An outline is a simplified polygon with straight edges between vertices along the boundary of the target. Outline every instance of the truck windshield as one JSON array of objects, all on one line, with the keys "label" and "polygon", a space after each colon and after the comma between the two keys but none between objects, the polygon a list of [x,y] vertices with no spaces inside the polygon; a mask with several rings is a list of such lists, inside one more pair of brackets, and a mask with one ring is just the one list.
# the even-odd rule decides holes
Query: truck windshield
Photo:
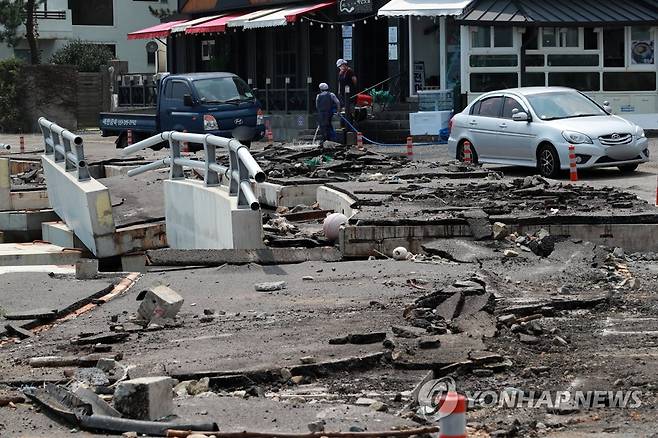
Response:
[{"label": "truck windshield", "polygon": [[193,81],[200,99],[202,102],[211,103],[240,102],[243,101],[250,101],[254,99],[253,93],[247,84],[241,79],[237,77],[227,77],[223,78],[218,78],[202,79]]}]

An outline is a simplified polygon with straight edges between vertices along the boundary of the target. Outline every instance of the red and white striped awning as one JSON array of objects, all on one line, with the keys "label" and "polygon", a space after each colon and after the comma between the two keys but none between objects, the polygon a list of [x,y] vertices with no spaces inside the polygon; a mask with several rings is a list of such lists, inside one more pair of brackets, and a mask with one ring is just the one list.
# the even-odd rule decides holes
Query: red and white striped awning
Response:
[{"label": "red and white striped awning", "polygon": [[336,0],[296,7],[291,6],[261,17],[255,18],[244,22],[241,26],[245,29],[251,29],[283,26],[289,23],[295,23],[299,17],[305,14],[329,7],[336,4]]},{"label": "red and white striped awning", "polygon": [[143,39],[162,38],[165,38],[170,35],[172,28],[178,25],[187,21],[188,20],[177,20],[179,21],[174,21],[162,23],[140,30],[129,33],[126,37],[130,40]]},{"label": "red and white striped awning", "polygon": [[248,14],[242,13],[234,13],[218,17],[204,23],[198,24],[188,27],[185,31],[186,34],[211,33],[225,32],[227,25],[231,20],[239,18]]}]

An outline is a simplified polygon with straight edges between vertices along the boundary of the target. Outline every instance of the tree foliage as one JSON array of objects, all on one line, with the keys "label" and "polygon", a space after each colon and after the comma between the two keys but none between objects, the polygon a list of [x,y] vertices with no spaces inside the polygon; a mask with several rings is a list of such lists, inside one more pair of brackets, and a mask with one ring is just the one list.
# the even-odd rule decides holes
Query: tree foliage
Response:
[{"label": "tree foliage", "polygon": [[155,8],[151,6],[148,6],[149,12],[154,16],[162,20],[165,19],[169,18],[174,15],[175,11],[170,10],[172,9],[164,8]]},{"label": "tree foliage", "polygon": [[15,132],[20,129],[22,123],[21,96],[23,92],[20,87],[22,83],[22,62],[13,58],[0,61],[0,132]]},{"label": "tree foliage", "polygon": [[5,42],[11,47],[15,47],[21,39],[18,37],[17,32],[20,26],[25,26],[25,34],[30,50],[30,62],[34,64],[39,64],[39,54],[36,31],[37,24],[34,12],[39,4],[43,3],[44,0],[0,0],[0,42]]},{"label": "tree foliage", "polygon": [[80,40],[72,40],[63,47],[56,51],[52,56],[50,62],[54,64],[67,65],[73,65],[77,67],[79,72],[98,72],[102,65],[107,65],[113,57],[111,50],[105,46]]}]

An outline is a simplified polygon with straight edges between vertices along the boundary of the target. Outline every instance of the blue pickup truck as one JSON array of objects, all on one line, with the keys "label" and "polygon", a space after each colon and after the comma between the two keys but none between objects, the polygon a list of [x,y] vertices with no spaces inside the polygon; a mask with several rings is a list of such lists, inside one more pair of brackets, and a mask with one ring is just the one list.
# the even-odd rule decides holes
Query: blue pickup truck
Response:
[{"label": "blue pickup truck", "polygon": [[[262,138],[265,132],[264,117],[259,103],[250,87],[239,77],[231,73],[214,73],[169,74],[157,82],[158,98],[155,114],[119,113],[101,113],[99,117],[99,126],[103,136],[117,136],[116,144],[118,149],[128,145],[128,131],[132,130],[132,142],[134,143],[164,131],[186,131],[192,133],[206,133],[226,137],[234,137],[247,144]],[[162,143],[158,148],[168,145]]]}]

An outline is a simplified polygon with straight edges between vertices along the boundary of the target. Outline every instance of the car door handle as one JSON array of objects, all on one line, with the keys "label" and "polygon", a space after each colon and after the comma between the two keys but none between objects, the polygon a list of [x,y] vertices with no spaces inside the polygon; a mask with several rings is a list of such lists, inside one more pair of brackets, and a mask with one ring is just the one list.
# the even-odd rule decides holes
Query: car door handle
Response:
[{"label": "car door handle", "polygon": [[476,121],[473,120],[469,122],[469,124],[474,126],[478,124],[477,121]]},{"label": "car door handle", "polygon": [[502,123],[498,125],[500,126],[498,127],[503,128],[507,128],[507,124],[506,123]]}]

